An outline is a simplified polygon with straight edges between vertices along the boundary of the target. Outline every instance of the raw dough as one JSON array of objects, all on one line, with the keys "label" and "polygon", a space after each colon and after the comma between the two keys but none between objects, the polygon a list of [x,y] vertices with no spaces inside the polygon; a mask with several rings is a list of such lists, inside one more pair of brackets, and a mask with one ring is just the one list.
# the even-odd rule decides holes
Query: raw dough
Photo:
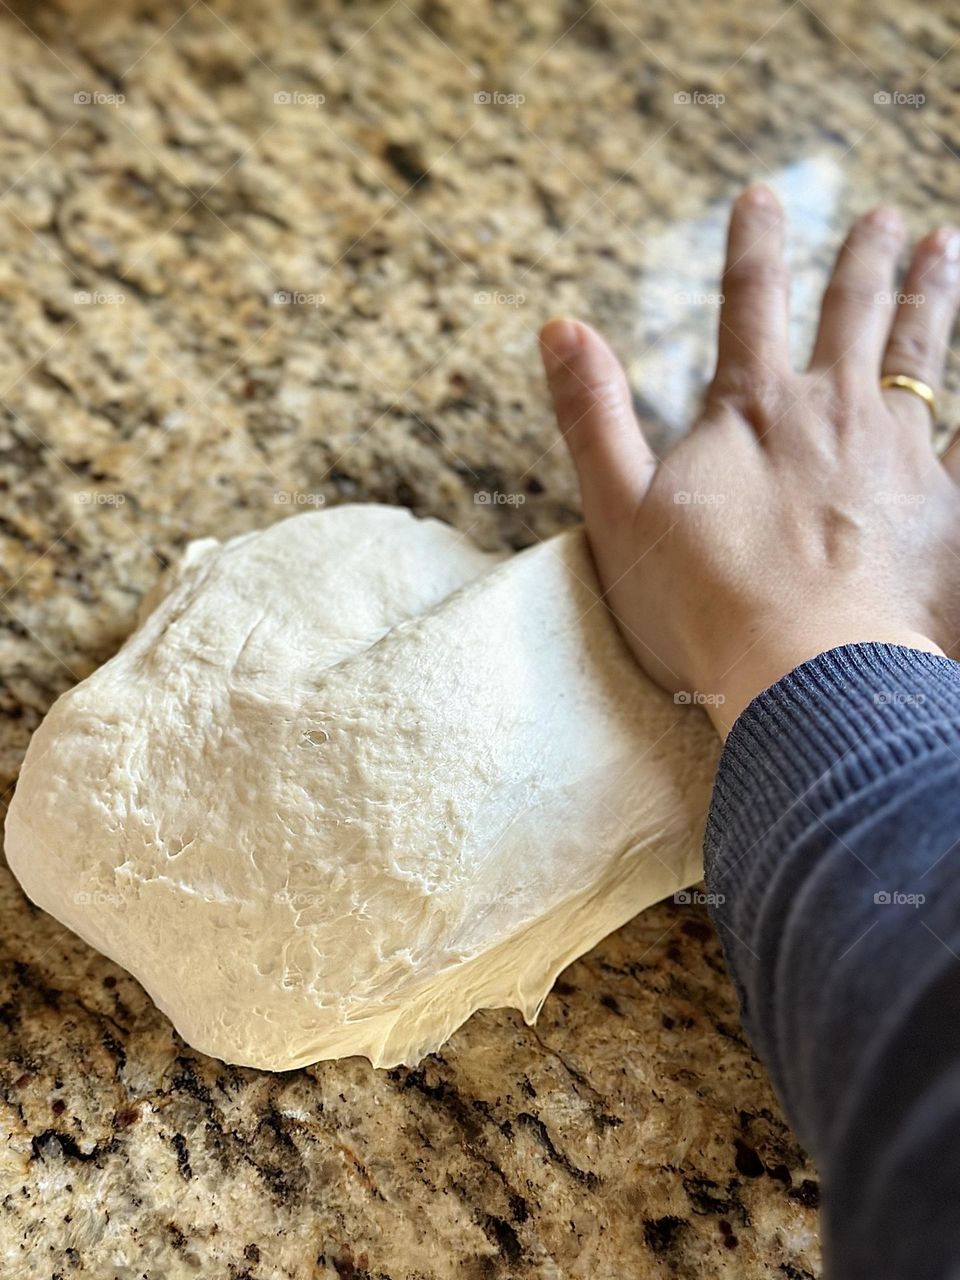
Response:
[{"label": "raw dough", "polygon": [[154,595],[139,628],[111,661],[56,702],[30,744],[5,829],[8,861],[30,898],[137,977],[191,1046],[230,1062],[281,1071],[323,1059],[362,1053],[378,1066],[413,1063],[437,1048],[476,1008],[514,1005],[532,1022],[560,970],[643,907],[700,878],[700,839],[717,749],[706,721],[640,677],[602,601],[582,530],[567,533],[505,560],[484,553],[448,526],[384,506],[345,506],[294,518],[227,542],[197,541]]}]

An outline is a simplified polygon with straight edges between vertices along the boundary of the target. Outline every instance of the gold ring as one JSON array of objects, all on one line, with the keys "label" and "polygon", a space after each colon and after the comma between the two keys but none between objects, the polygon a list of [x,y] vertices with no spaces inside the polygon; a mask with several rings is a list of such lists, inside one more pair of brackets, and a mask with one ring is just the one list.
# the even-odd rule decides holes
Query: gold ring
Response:
[{"label": "gold ring", "polygon": [[892,388],[905,390],[915,395],[924,401],[935,420],[937,414],[936,401],[933,389],[926,383],[920,380],[904,374],[889,374],[881,376],[880,383],[881,389],[888,389]]}]

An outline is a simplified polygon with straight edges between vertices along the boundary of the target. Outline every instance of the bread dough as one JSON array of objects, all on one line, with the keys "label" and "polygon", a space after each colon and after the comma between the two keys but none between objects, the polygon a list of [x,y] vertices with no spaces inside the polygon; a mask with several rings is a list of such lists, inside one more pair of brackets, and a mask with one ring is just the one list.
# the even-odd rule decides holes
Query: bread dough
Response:
[{"label": "bread dough", "polygon": [[705,720],[640,675],[602,601],[583,531],[571,531],[506,559],[485,554],[452,528],[387,506],[344,506],[299,516],[226,542],[196,541],[153,596],[138,628],[114,658],[56,702],[30,744],[6,825],[7,860],[31,899],[135,975],[192,1047],[230,1062],[277,1070],[359,1053],[379,1066],[416,1063],[480,1007],[514,1006],[532,1022],[559,971],[644,906],[700,878],[700,838],[718,748]]}]

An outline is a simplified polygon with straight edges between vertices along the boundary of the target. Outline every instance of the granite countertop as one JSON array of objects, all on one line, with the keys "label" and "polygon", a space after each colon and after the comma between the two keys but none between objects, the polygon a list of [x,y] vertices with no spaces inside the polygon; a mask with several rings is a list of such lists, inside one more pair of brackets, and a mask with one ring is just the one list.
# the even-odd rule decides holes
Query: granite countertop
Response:
[{"label": "granite countertop", "polygon": [[[111,655],[132,627],[139,599],[190,537],[246,531],[322,501],[385,501],[450,520],[490,547],[522,547],[577,520],[574,480],[554,436],[536,364],[535,331],[546,315],[569,309],[602,325],[628,360],[639,410],[661,447],[682,431],[709,369],[726,201],[746,179],[764,176],[781,190],[793,216],[799,341],[804,342],[827,259],[848,216],[881,198],[899,200],[916,231],[957,215],[956,35],[947,4],[694,3],[403,0],[368,2],[54,0],[0,8],[0,599],[0,791],[9,796],[29,736],[55,697]],[[442,1280],[817,1277],[817,1177],[790,1132],[741,1030],[717,940],[698,905],[664,904],[643,914],[564,973],[533,1029],[512,1012],[480,1013],[419,1068],[376,1072],[359,1059],[274,1076],[226,1066],[189,1050],[130,978],[32,907],[0,870],[0,1272],[21,1278]]]}]

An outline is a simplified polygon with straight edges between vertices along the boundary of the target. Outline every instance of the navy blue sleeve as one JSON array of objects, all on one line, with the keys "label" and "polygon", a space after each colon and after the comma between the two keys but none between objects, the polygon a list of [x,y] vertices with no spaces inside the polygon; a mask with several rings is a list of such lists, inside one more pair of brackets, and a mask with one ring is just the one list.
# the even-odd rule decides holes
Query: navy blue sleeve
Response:
[{"label": "navy blue sleeve", "polygon": [[841,647],[807,662],[755,699],[739,718],[726,743],[717,777],[706,837],[706,879],[713,915],[740,998],[744,1025],[769,1071],[788,1118],[821,1170],[826,1276],[836,1280],[960,1280],[960,663],[902,647],[867,644]]}]

